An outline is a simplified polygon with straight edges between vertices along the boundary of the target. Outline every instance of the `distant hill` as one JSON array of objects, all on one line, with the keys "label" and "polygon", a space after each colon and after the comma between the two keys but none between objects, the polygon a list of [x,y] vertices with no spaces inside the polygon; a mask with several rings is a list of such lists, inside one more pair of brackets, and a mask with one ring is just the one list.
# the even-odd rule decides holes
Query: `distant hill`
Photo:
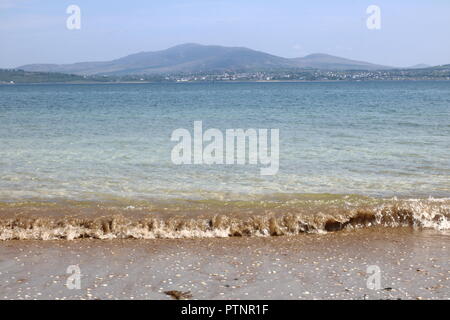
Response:
[{"label": "distant hill", "polygon": [[311,54],[301,58],[297,58],[291,59],[296,62],[297,66],[303,68],[312,68],[322,70],[375,70],[392,69],[392,67],[383,66],[361,61],[351,60],[330,55],[317,53],[318,54]]},{"label": "distant hill", "polygon": [[445,64],[447,65],[440,65],[432,67],[429,69],[444,70],[449,70],[450,68],[450,64]]},{"label": "distant hill", "polygon": [[41,72],[31,72],[22,70],[12,69],[0,69],[0,84],[5,83],[11,84],[20,83],[48,83],[50,82],[59,83],[78,82],[95,81],[94,79],[87,79],[82,76],[70,74],[57,73]]},{"label": "distant hill", "polygon": [[137,53],[111,61],[101,62],[84,62],[60,65],[54,64],[31,64],[18,67],[18,69],[37,72],[52,72],[69,73],[81,75],[120,75],[143,74],[165,74],[232,71],[251,72],[255,71],[304,69],[339,70],[365,70],[388,69],[389,67],[358,61],[346,59],[324,54],[314,54],[300,58],[289,59],[242,47],[230,47],[194,44],[184,44],[160,51]]},{"label": "distant hill", "polygon": [[433,67],[431,65],[423,64],[418,64],[411,66],[406,69],[420,69]]}]

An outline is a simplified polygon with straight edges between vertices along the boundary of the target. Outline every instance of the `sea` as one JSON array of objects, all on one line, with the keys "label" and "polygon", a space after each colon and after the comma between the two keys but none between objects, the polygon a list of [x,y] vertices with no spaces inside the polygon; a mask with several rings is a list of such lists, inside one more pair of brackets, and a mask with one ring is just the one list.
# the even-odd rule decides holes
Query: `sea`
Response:
[{"label": "sea", "polygon": [[[450,225],[450,81],[345,81],[341,82],[246,82],[82,84],[32,84],[0,85],[0,240],[24,239],[51,240],[57,239],[178,238],[252,236],[279,236],[306,233],[323,233],[379,226],[395,229],[405,227],[448,232]],[[203,133],[212,128],[224,134],[229,130],[277,130],[279,137],[277,171],[270,175],[261,175],[262,163],[174,163],[173,152],[178,142],[172,138],[178,128],[193,134],[195,122],[202,124]]]}]

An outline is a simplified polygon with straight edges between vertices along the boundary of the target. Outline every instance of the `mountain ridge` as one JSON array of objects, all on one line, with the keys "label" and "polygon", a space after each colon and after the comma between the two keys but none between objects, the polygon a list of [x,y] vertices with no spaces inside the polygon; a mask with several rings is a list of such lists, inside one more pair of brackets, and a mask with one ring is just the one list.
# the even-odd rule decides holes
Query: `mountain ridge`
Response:
[{"label": "mountain ridge", "polygon": [[338,57],[321,53],[310,54],[304,57],[292,58],[286,58],[244,47],[229,47],[214,45],[203,45],[192,43],[186,43],[158,51],[145,51],[129,55],[108,61],[100,61],[80,62],[69,64],[30,64],[17,67],[17,69],[34,72],[54,72],[69,73],[79,75],[115,75],[193,73],[206,72],[241,71],[242,72],[276,70],[311,69],[328,70],[376,70],[391,69],[391,67]]}]

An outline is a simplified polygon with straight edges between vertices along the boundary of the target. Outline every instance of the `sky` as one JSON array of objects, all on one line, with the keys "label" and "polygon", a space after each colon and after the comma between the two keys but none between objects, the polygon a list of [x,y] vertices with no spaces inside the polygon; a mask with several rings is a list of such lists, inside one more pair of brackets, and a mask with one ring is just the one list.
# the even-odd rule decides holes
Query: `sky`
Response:
[{"label": "sky", "polygon": [[[0,68],[11,68],[32,63],[69,63],[85,61],[106,61],[139,52],[160,50],[183,43],[194,43],[230,46],[242,46],[289,58],[299,57],[314,53],[323,53],[390,66],[405,67],[421,63],[436,65],[450,63],[450,0],[339,0],[191,0],[130,0],[126,1],[84,0],[0,0]],[[77,5],[81,11],[81,29],[69,30],[65,24],[70,15],[66,13],[68,5]],[[366,22],[370,15],[366,11],[371,4],[380,7],[381,29],[368,29]]]}]

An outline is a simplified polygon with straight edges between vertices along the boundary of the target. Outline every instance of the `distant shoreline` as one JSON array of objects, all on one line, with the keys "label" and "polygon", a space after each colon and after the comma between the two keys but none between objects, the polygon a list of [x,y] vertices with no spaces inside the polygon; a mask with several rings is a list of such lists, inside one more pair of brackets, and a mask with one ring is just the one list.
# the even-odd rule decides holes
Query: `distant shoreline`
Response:
[{"label": "distant shoreline", "polygon": [[4,83],[0,82],[1,86],[30,85],[52,84],[56,84],[60,85],[65,84],[69,85],[74,84],[98,85],[119,84],[183,84],[190,83],[188,84],[197,83],[207,84],[216,83],[317,83],[340,82],[351,82],[355,83],[362,82],[417,82],[421,81],[426,82],[437,81],[446,82],[450,82],[450,79],[401,79],[397,80],[389,79],[382,79],[378,80],[372,79],[367,80],[246,80],[248,81],[243,80],[215,81],[122,81],[100,82],[90,81],[82,82],[84,81],[70,82],[34,82]]}]

